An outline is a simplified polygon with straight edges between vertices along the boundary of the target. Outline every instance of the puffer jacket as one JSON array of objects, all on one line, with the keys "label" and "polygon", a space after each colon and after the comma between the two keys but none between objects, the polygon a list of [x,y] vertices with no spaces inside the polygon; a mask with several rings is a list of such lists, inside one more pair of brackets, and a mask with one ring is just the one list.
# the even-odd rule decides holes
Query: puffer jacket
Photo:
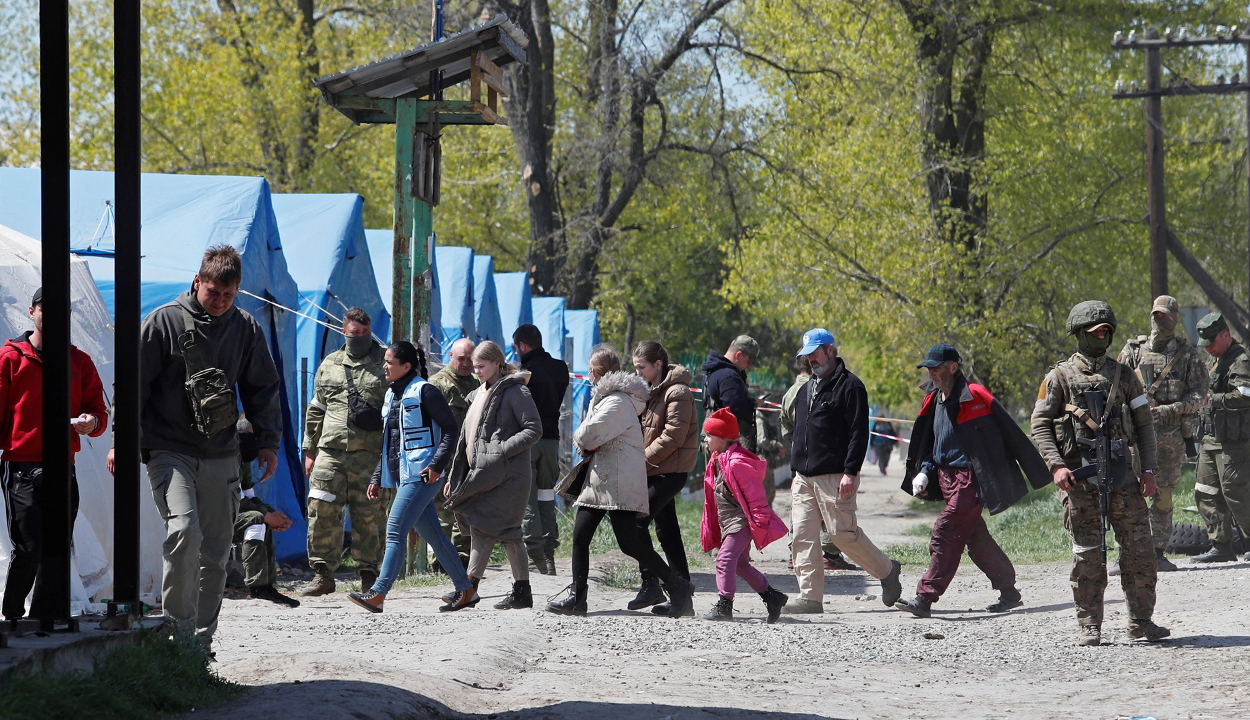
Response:
[{"label": "puffer jacket", "polygon": [[689,473],[698,461],[699,433],[695,403],[688,385],[693,375],[682,365],[668,365],[664,379],[650,391],[650,397],[641,416],[648,476],[675,473]]},{"label": "puffer jacket", "polygon": [[573,442],[581,453],[594,452],[586,483],[575,504],[580,506],[610,510],[626,510],[648,515],[647,473],[642,430],[639,417],[651,395],[646,384],[638,375],[618,371],[605,374],[594,387],[590,407],[586,418],[574,433]]},{"label": "puffer jacket", "polygon": [[717,465],[725,482],[744,514],[754,543],[759,550],[788,534],[788,529],[781,518],[774,512],[765,495],[763,484],[767,463],[735,441],[724,451],[712,457],[706,469],[704,483],[704,511],[701,526],[701,543],[705,553],[720,546],[723,542],[716,501],[714,496]]}]

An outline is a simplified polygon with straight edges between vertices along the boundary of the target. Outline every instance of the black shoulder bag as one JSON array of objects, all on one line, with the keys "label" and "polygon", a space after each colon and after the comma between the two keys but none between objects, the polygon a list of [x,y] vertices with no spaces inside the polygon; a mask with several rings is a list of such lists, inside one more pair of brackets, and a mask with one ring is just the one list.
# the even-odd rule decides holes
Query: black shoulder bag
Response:
[{"label": "black shoulder bag", "polygon": [[345,372],[348,391],[348,398],[349,420],[358,428],[368,432],[379,431],[383,429],[384,425],[380,409],[372,407],[364,398],[355,385],[352,376],[349,366],[343,365]]}]

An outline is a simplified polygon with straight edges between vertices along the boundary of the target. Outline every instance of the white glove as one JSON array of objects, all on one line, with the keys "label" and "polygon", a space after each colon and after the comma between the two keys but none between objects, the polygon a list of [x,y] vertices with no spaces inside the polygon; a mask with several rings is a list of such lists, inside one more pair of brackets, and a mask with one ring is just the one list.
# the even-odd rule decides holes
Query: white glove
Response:
[{"label": "white glove", "polygon": [[913,495],[919,497],[924,493],[929,483],[929,479],[926,473],[921,472],[914,477],[912,481]]}]

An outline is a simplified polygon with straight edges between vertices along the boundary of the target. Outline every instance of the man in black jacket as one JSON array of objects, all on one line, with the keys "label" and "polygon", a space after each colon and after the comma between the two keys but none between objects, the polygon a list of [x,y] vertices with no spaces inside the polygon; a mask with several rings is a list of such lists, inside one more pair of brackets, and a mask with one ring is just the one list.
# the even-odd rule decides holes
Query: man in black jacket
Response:
[{"label": "man in black jacket", "polygon": [[813,376],[800,390],[794,404],[792,514],[794,568],[801,596],[785,608],[791,614],[823,613],[824,578],[820,537],[822,519],[835,545],[859,566],[881,582],[883,603],[890,607],[901,597],[900,564],[880,551],[857,525],[856,510],[860,472],[869,442],[868,401],[865,387],[838,356],[833,334],[821,327],[805,333],[799,355],[810,366]]},{"label": "man in black jacket", "polygon": [[743,433],[738,442],[753,452],[757,451],[755,427],[755,412],[756,404],[749,391],[746,372],[760,353],[760,347],[757,341],[745,334],[735,338],[724,355],[711,351],[702,367],[705,374],[703,393],[704,406],[708,414],[720,408],[728,407],[734,414]]},{"label": "man in black jacket", "polygon": [[1001,597],[986,610],[1001,613],[1023,604],[1015,583],[1015,567],[990,534],[981,511],[987,507],[992,514],[1002,512],[1027,494],[1026,476],[1035,489],[1052,481],[1044,462],[1030,440],[986,388],[967,381],[961,369],[962,358],[953,346],[941,343],[930,349],[918,368],[926,368],[933,390],[926,396],[913,430],[908,458],[904,491],[929,500],[945,500],[946,506],[934,524],[930,544],[930,565],[918,585],[915,600],[898,602],[896,606],[919,617],[930,617],[930,605],[939,599],[955,575],[965,548],[973,562],[985,573]]},{"label": "man in black jacket", "polygon": [[543,427],[542,439],[531,448],[533,484],[523,524],[523,530],[529,556],[541,574],[555,575],[555,550],[559,544],[559,533],[556,514],[554,489],[559,477],[559,448],[561,407],[569,384],[569,367],[562,361],[554,358],[544,350],[541,331],[532,324],[518,326],[513,335],[513,343],[521,362],[522,369],[531,373],[528,388],[538,410]]}]

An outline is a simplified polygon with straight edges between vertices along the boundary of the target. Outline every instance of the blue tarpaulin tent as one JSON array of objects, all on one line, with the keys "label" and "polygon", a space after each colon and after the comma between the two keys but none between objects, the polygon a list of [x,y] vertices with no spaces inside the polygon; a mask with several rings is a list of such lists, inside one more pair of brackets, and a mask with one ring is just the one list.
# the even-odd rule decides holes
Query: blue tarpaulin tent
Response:
[{"label": "blue tarpaulin tent", "polygon": [[[589,372],[588,360],[592,348],[601,342],[597,310],[565,310],[563,314],[567,337],[572,341],[571,369],[574,374],[588,376]],[[574,428],[579,427],[590,402],[592,388],[587,377],[576,377],[571,379],[572,423]],[[623,362],[628,363],[628,358],[622,358]]]},{"label": "blue tarpaulin tent", "polygon": [[563,360],[567,363],[571,355],[571,342],[566,341],[566,331],[564,320],[565,299],[557,297],[537,297],[532,299],[531,303],[533,323],[541,333],[544,348],[552,357]]},{"label": "blue tarpaulin tent", "polygon": [[440,356],[445,361],[449,356],[451,345],[457,340],[465,337],[476,340],[474,297],[474,253],[472,249],[461,247],[436,247],[435,252],[436,269],[441,306],[437,333],[432,322],[431,333],[440,346]]},{"label": "blue tarpaulin tent", "polygon": [[[241,293],[236,304],[256,318],[264,331],[282,381],[284,429],[277,476],[257,486],[258,494],[293,519],[292,529],[275,535],[278,557],[287,562],[304,557],[306,528],[304,509],[307,488],[296,438],[298,419],[298,368],[296,358],[296,315],[278,307],[297,308],[297,287],[287,270],[267,182],[264,178],[146,174],[142,178],[142,307],[144,314],[170,301],[189,288],[204,249],[211,244],[229,244],[238,250],[243,260],[242,290],[265,300]],[[113,176],[112,172],[75,171],[71,173],[71,245],[78,251],[90,249],[108,255],[114,247],[112,233]],[[41,237],[41,190],[39,169],[0,168],[0,223],[37,239]],[[113,314],[113,262],[108,257],[87,257],[94,277]]]},{"label": "blue tarpaulin tent", "polygon": [[[359,307],[369,314],[378,337],[386,337],[383,328],[389,328],[390,317],[380,294],[362,223],[363,199],[357,194],[276,194],[271,198],[288,261],[288,268],[298,287],[301,298],[300,312],[310,317],[297,317],[297,350],[300,361],[306,358],[310,373],[315,373],[323,357],[343,346],[342,334],[337,330],[344,312],[350,307]],[[311,398],[303,398],[305,406]]]},{"label": "blue tarpaulin tent", "polygon": [[518,364],[519,360],[511,342],[512,335],[520,325],[533,323],[531,292],[528,272],[513,272],[511,273],[494,273],[494,280],[501,323],[501,332],[506,342],[504,348],[508,362]]},{"label": "blue tarpaulin tent", "polygon": [[511,342],[509,337],[505,343],[497,297],[497,291],[494,280],[493,257],[485,255],[474,255],[475,330],[478,342],[490,340],[505,348]]}]

